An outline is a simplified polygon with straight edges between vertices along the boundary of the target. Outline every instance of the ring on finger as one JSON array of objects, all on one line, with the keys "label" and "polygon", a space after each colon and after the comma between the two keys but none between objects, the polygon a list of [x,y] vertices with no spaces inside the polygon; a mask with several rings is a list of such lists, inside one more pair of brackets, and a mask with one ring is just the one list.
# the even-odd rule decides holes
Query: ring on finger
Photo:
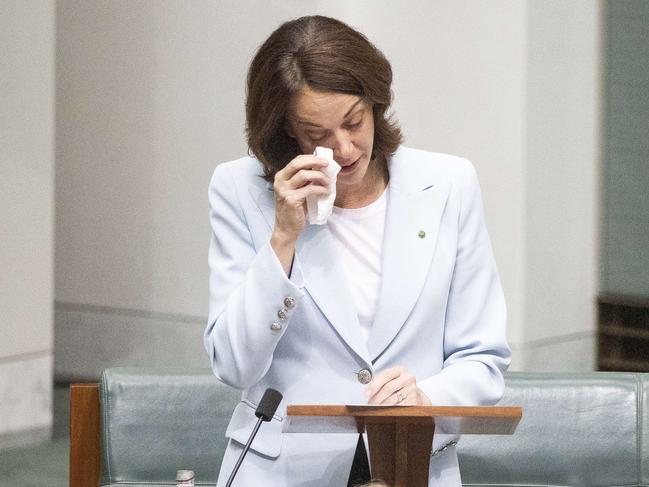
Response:
[{"label": "ring on finger", "polygon": [[398,400],[397,402],[400,403],[405,399],[403,395],[402,395],[400,390],[395,392]]}]

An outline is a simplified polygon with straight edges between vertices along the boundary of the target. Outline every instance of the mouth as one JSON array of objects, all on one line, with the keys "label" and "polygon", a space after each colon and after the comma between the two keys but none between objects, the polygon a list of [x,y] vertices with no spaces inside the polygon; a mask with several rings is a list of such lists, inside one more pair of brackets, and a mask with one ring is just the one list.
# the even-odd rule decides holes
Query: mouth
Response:
[{"label": "mouth", "polygon": [[360,156],[360,157],[350,164],[347,165],[342,167],[340,173],[345,174],[352,172],[353,172],[358,165],[358,163],[360,160],[362,156]]}]

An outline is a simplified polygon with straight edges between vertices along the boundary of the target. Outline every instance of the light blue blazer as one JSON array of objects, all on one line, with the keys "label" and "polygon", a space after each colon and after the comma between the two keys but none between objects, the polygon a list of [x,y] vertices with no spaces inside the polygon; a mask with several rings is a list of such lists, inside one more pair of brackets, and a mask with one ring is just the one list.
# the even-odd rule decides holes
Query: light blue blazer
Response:
[{"label": "light blue blazer", "polygon": [[[492,405],[500,399],[504,388],[502,373],[509,364],[510,352],[506,340],[506,307],[486,228],[477,176],[469,160],[452,156],[400,147],[389,160],[390,179],[385,230],[379,307],[367,343],[363,338],[342,265],[327,225],[307,225],[298,241],[290,279],[285,274],[269,243],[274,221],[274,196],[272,185],[263,180],[261,164],[250,156],[216,166],[209,188],[210,219],[213,232],[209,249],[210,285],[209,317],[203,340],[215,374],[222,381],[244,391],[225,435],[230,439],[217,486],[223,486],[257,418],[253,412],[267,386],[277,389],[285,396],[273,421],[264,424],[237,476],[236,486],[346,486],[357,437],[352,434],[282,434],[282,422],[287,404],[366,404],[365,385],[359,381],[359,371],[365,369],[372,374],[400,364],[410,370],[434,405]],[[460,485],[456,449],[452,447],[431,459],[430,485]],[[433,449],[450,439],[436,434]]]}]

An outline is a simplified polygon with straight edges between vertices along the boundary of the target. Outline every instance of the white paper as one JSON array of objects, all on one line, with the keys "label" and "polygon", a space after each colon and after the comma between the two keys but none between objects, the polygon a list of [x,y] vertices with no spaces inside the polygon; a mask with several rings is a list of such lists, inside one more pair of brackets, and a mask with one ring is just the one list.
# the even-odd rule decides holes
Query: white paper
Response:
[{"label": "white paper", "polygon": [[329,161],[329,165],[321,171],[331,179],[331,191],[329,195],[313,195],[307,196],[307,204],[308,220],[310,224],[314,224],[321,225],[326,223],[329,216],[331,215],[336,195],[336,181],[338,172],[341,170],[341,166],[333,159],[333,150],[325,147],[316,147],[313,154]]}]

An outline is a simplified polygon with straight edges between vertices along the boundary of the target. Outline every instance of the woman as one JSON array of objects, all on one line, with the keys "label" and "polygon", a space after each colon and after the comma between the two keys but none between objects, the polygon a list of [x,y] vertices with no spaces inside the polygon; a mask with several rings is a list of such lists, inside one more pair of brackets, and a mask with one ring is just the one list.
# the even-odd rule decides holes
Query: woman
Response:
[{"label": "woman", "polygon": [[[209,254],[210,276],[210,310],[204,341],[217,378],[243,391],[242,401],[236,408],[226,434],[230,440],[217,485],[224,484],[256,420],[254,410],[266,387],[274,387],[285,395],[275,419],[260,429],[234,485],[295,486],[346,485],[356,444],[356,435],[281,434],[285,404],[322,404],[485,405],[496,403],[504,390],[502,372],[508,365],[510,353],[505,338],[505,304],[485,226],[476,174],[468,160],[402,147],[399,127],[386,115],[391,101],[392,72],[388,61],[363,35],[337,20],[315,15],[282,24],[261,46],[250,65],[246,106],[248,142],[254,156],[218,165],[210,184],[210,218],[213,231]],[[305,201],[309,195],[327,195],[332,189],[323,171],[329,162],[312,155],[316,146],[329,147],[342,168],[336,179],[335,209],[326,225],[306,224]],[[430,485],[461,485],[453,438],[436,435],[433,448],[450,445],[430,460]]]}]

